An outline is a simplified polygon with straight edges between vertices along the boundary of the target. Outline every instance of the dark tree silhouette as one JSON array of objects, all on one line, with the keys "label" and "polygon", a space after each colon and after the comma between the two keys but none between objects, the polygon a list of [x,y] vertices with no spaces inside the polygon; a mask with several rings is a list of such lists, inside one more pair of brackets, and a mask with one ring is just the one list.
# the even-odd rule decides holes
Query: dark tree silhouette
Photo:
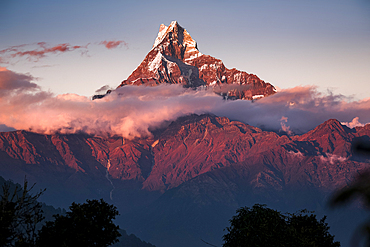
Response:
[{"label": "dark tree silhouette", "polygon": [[35,246],[37,234],[37,225],[44,219],[41,208],[43,206],[37,200],[42,194],[45,191],[41,191],[33,196],[29,194],[33,187],[29,188],[27,180],[25,178],[23,188],[19,184],[15,185],[10,181],[5,181],[2,187],[0,206],[0,246]]},{"label": "dark tree silhouette", "polygon": [[314,214],[304,210],[294,214],[283,214],[275,210],[267,208],[265,205],[255,204],[252,208],[244,207],[237,210],[237,215],[230,220],[231,226],[226,228],[227,233],[223,237],[224,242],[223,247],[267,246],[284,247],[290,246],[311,247],[340,247],[339,242],[335,242],[333,236],[328,233],[329,228],[323,217],[319,222]]},{"label": "dark tree silhouette", "polygon": [[82,204],[74,203],[69,207],[70,211],[65,216],[55,215],[55,221],[48,221],[42,228],[39,233],[39,237],[37,243],[39,247],[54,246],[84,246],[88,247],[93,246],[108,246],[118,241],[118,237],[122,235],[119,232],[119,226],[117,226],[113,223],[113,219],[119,214],[116,207],[107,203],[102,199],[98,200],[88,200]]}]

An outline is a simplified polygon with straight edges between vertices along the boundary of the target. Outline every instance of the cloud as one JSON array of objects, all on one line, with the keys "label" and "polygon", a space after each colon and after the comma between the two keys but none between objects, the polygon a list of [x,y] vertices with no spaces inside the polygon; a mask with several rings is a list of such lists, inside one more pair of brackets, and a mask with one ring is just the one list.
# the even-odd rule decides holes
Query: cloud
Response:
[{"label": "cloud", "polygon": [[15,131],[16,129],[9,127],[3,124],[0,124],[0,132],[4,132]]},{"label": "cloud", "polygon": [[289,135],[293,135],[293,133],[290,129],[290,126],[287,126],[288,118],[283,116],[282,117],[280,120],[281,127],[281,131],[282,131],[288,134]]},{"label": "cloud", "polygon": [[114,89],[112,88],[108,85],[105,85],[95,91],[95,93],[105,93],[109,90],[110,90]]},{"label": "cloud", "polygon": [[[72,45],[68,43],[63,43],[55,45],[50,45],[45,42],[39,42],[37,43],[27,44],[23,44],[9,47],[0,51],[0,63],[8,64],[14,59],[21,58],[25,58],[30,61],[34,62],[38,62],[40,59],[52,54],[59,54],[68,52],[77,51],[81,52],[81,55],[87,54],[90,43],[83,45]],[[104,45],[108,49],[113,49],[123,45],[128,49],[128,45],[124,40],[112,41],[108,41],[104,41],[92,43],[95,45]]]},{"label": "cloud", "polygon": [[[86,97],[73,94],[54,95],[37,88],[33,91],[27,91],[28,85],[32,84],[32,77],[24,77],[29,79],[28,84],[22,84],[26,89],[14,88],[14,93],[1,95],[0,100],[0,123],[16,129],[22,129],[49,134],[57,132],[68,133],[84,132],[96,135],[119,135],[129,138],[149,135],[149,129],[159,127],[166,121],[174,120],[180,116],[192,113],[203,113],[205,109],[210,108],[212,101],[223,101],[219,97],[210,92],[208,97],[205,92],[195,92],[177,85],[163,85],[156,87],[148,87],[126,86],[119,89],[102,99],[93,101]],[[20,74],[7,70],[6,72],[11,74],[15,77]]]},{"label": "cloud", "polygon": [[3,67],[0,67],[0,96],[5,95],[12,93],[20,93],[34,91],[39,89],[39,86],[37,84],[30,82],[35,79],[30,75],[25,74],[21,74],[10,71]]},{"label": "cloud", "polygon": [[25,46],[27,46],[27,44],[21,44],[23,45],[12,46],[2,50],[0,50],[0,55],[3,54],[5,54],[11,52],[16,52],[21,48]]},{"label": "cloud", "polygon": [[166,122],[174,120],[181,116],[193,113],[199,114],[206,113],[212,113],[221,116],[225,116],[233,120],[238,120],[261,128],[279,131],[284,125],[285,131],[300,132],[305,132],[315,127],[330,118],[335,118],[343,122],[350,122],[357,117],[365,123],[370,121],[370,98],[359,101],[351,101],[345,96],[319,93],[315,87],[298,87],[282,90],[276,94],[253,102],[244,100],[224,100],[211,90],[198,90],[186,89],[179,85],[139,86],[125,86],[115,90],[104,98],[92,101],[87,97],[74,94],[55,95],[42,90],[33,82],[34,78],[30,75],[20,74],[3,68],[0,74],[0,123],[10,128],[30,130],[41,133],[49,134],[58,132],[63,133],[69,133],[84,132],[95,135],[120,135],[127,138],[131,138],[150,135],[150,130],[160,127]]},{"label": "cloud", "polygon": [[329,163],[328,162],[333,165],[333,164],[337,163],[341,163],[347,161],[347,158],[345,157],[339,156],[334,154],[326,153],[326,157],[325,157],[322,155],[319,156],[321,161],[325,163]]},{"label": "cloud", "polygon": [[122,44],[123,44],[127,49],[128,45],[125,41],[121,40],[117,41],[103,41],[98,44],[106,45],[104,46],[108,49],[112,49],[116,48]]},{"label": "cloud", "polygon": [[253,102],[239,100],[233,101],[229,101],[212,111],[217,115],[226,116],[232,119],[236,119],[265,129],[277,130],[281,129],[282,117],[286,117],[285,127],[297,134],[309,131],[318,125],[331,118],[335,118],[343,122],[351,121],[353,118],[358,117],[365,123],[370,123],[370,98],[358,101],[354,101],[342,95],[335,95],[330,92],[325,94],[318,92],[316,87],[312,86],[300,86],[283,90],[273,95]]},{"label": "cloud", "polygon": [[292,151],[288,151],[287,153],[294,157],[299,158],[303,158],[304,156],[304,154],[302,152],[298,151],[296,152]]},{"label": "cloud", "polygon": [[43,64],[45,65],[33,66],[32,67],[33,69],[44,68],[49,68],[57,66],[60,66],[57,64],[51,65]]},{"label": "cloud", "polygon": [[345,125],[350,128],[361,127],[362,127],[365,125],[359,122],[359,117],[355,117],[351,122],[341,122],[342,125]]},{"label": "cloud", "polygon": [[78,50],[83,54],[87,52],[87,48],[89,44],[83,46],[77,45],[71,45],[68,43],[59,44],[54,46],[50,46],[45,42],[39,42],[35,44],[26,44],[15,46],[10,47],[0,51],[0,55],[2,55],[0,62],[5,63],[11,59],[16,58],[20,58],[24,57],[30,61],[37,61],[41,58],[45,57],[49,54],[55,54],[68,52]]}]

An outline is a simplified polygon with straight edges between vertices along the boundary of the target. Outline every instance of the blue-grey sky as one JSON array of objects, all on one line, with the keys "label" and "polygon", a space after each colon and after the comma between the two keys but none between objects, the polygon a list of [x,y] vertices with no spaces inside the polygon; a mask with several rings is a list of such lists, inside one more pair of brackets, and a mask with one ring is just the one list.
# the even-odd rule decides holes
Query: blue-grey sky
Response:
[{"label": "blue-grey sky", "polygon": [[[336,93],[360,99],[370,97],[370,0],[312,0],[308,1],[292,0],[226,1],[151,1],[147,0],[125,1],[93,1],[0,0],[0,51],[15,46],[26,45],[16,49],[37,50],[54,47],[60,44],[68,44],[68,52],[50,52],[37,59],[24,56],[9,57],[11,52],[0,54],[0,66],[19,73],[28,73],[36,78],[34,82],[56,94],[71,93],[88,96],[92,95],[96,89],[107,84],[114,88],[137,67],[151,48],[161,23],[168,25],[172,20],[177,20],[198,43],[199,51],[223,60],[227,68],[235,68],[252,73],[280,88],[289,88],[301,85],[317,85],[320,91],[332,90]],[[99,43],[103,41],[125,41],[115,48],[109,49]],[[36,44],[45,41],[44,48]],[[73,46],[87,46],[87,48],[73,48]]]}]

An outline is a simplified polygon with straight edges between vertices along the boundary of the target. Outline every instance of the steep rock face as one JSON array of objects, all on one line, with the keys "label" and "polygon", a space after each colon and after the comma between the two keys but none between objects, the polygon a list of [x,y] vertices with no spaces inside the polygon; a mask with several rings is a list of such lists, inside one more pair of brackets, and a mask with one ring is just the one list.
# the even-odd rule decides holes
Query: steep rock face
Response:
[{"label": "steep rock face", "polygon": [[186,62],[203,54],[198,51],[196,43],[191,37],[186,30],[181,27],[178,23],[174,21],[167,27],[162,24],[152,49],[147,55],[143,61],[138,67],[126,80],[122,82],[120,86],[127,85],[142,85],[140,84],[153,85],[163,83],[167,83],[176,84],[180,83],[187,87],[196,87],[206,85],[206,83],[199,79],[199,70]]},{"label": "steep rock face", "polygon": [[110,165],[109,174],[115,179],[128,180],[132,180],[144,181],[147,177],[151,170],[152,166],[153,158],[151,152],[151,147],[145,142],[140,142],[126,141],[122,139],[122,144],[110,150]]},{"label": "steep rock face", "polygon": [[114,179],[139,181],[143,181],[148,175],[151,163],[150,151],[145,151],[145,144],[137,143],[126,141],[121,138],[109,138],[105,139],[101,138],[78,134],[72,135],[44,135],[23,131],[16,131],[14,132],[5,132],[0,134],[0,173],[13,179],[21,179],[26,175],[31,181],[35,181],[39,184],[49,188],[61,188],[63,194],[70,189],[78,196],[85,195],[95,195],[111,190],[112,186],[108,179],[108,174]]},{"label": "steep rock face", "polygon": [[162,190],[175,187],[188,180],[203,173],[233,164],[243,162],[253,154],[257,154],[269,149],[273,148],[279,143],[283,143],[288,140],[285,136],[280,138],[277,134],[270,132],[263,132],[259,129],[236,121],[232,122],[226,118],[206,115],[198,116],[194,115],[175,122],[168,127],[161,135],[153,148],[155,164],[149,177],[144,183],[144,187],[150,190],[158,188]]},{"label": "steep rock face", "polygon": [[[270,95],[276,92],[274,87],[269,83],[264,82],[255,75],[244,72],[234,69],[227,69],[221,60],[203,54],[199,52],[196,41],[192,39],[188,32],[174,20],[168,27],[162,24],[152,49],[141,63],[127,79],[123,81],[119,87],[126,85],[154,85],[164,83],[177,84],[181,84],[185,87],[190,87],[195,88],[201,86],[211,87],[215,92],[235,99],[246,99],[250,100]],[[234,85],[232,88],[227,85]]]}]

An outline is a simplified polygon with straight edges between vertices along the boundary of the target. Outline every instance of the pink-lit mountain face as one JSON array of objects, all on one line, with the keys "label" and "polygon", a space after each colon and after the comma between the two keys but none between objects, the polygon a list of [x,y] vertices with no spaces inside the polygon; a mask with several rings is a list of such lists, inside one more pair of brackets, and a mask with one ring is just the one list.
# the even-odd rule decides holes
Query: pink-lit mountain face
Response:
[{"label": "pink-lit mountain face", "polygon": [[[47,190],[44,198],[58,206],[64,206],[74,201],[82,201],[88,198],[102,197],[116,204],[124,218],[125,227],[136,234],[160,247],[179,246],[203,246],[199,239],[209,232],[215,233],[210,238],[218,241],[222,235],[222,231],[227,225],[227,221],[238,207],[260,202],[288,211],[306,208],[313,210],[319,210],[326,205],[325,200],[337,189],[347,185],[360,173],[368,168],[368,160],[353,155],[351,148],[352,143],[357,140],[370,140],[370,125],[351,129],[332,119],[325,122],[303,135],[287,136],[263,130],[228,118],[211,115],[190,115],[174,121],[166,128],[154,131],[151,137],[129,140],[119,137],[104,138],[80,134],[61,135],[63,134],[45,135],[24,131],[4,132],[0,134],[0,173],[3,177],[21,180],[26,175],[28,179]],[[352,216],[348,219],[342,217],[346,227]],[[177,245],[179,241],[184,244]]]},{"label": "pink-lit mountain face", "polygon": [[[43,135],[22,131],[0,133],[0,171],[9,172],[17,168],[36,176],[43,177],[50,173],[59,173],[68,174],[81,173],[105,181],[106,172],[112,179],[124,181],[133,181],[140,184],[142,190],[163,192],[176,187],[202,174],[229,167],[242,171],[250,171],[240,173],[253,189],[267,188],[280,190],[287,186],[300,186],[310,184],[320,189],[331,190],[346,185],[357,172],[366,168],[368,163],[354,158],[351,151],[351,143],[357,138],[370,138],[369,125],[354,130],[342,125],[336,120],[329,120],[304,135],[290,137],[270,132],[236,121],[231,121],[227,118],[208,115],[192,115],[173,122],[168,128],[156,132],[152,137],[132,140],[127,140],[120,137],[106,139],[78,134],[72,135]],[[41,169],[40,173],[35,172]]]},{"label": "pink-lit mountain face", "polygon": [[152,48],[142,62],[132,73],[128,78],[121,83],[119,87],[126,85],[156,85],[164,83],[177,84],[181,84],[185,87],[196,88],[202,86],[209,88],[219,94],[236,99],[245,99],[250,100],[274,94],[276,90],[270,83],[266,83],[255,75],[240,71],[234,68],[230,69],[226,68],[222,61],[211,56],[202,54],[198,49],[196,41],[192,38],[188,32],[174,20],[168,27],[163,24],[160,27],[158,35]]},{"label": "pink-lit mountain face", "polygon": [[[179,246],[203,246],[199,239],[209,232],[213,232],[212,239],[219,241],[223,230],[227,225],[227,221],[238,207],[252,204],[260,201],[288,210],[296,210],[304,208],[316,210],[325,206],[325,201],[332,192],[350,183],[358,173],[367,169],[368,165],[366,160],[355,157],[351,150],[351,143],[357,139],[370,140],[369,125],[352,129],[342,125],[336,119],[328,120],[306,134],[294,136],[280,135],[223,117],[208,115],[189,115],[172,122],[167,128],[155,131],[151,137],[131,140],[118,137],[104,138],[79,134],[61,135],[63,134],[45,135],[24,131],[4,132],[0,134],[0,176],[20,181],[26,175],[27,179],[48,190],[43,198],[58,206],[65,206],[74,201],[82,201],[88,198],[104,198],[118,205],[121,214],[125,216],[124,221],[129,230],[160,247]],[[179,241],[184,244],[177,245]]]}]

